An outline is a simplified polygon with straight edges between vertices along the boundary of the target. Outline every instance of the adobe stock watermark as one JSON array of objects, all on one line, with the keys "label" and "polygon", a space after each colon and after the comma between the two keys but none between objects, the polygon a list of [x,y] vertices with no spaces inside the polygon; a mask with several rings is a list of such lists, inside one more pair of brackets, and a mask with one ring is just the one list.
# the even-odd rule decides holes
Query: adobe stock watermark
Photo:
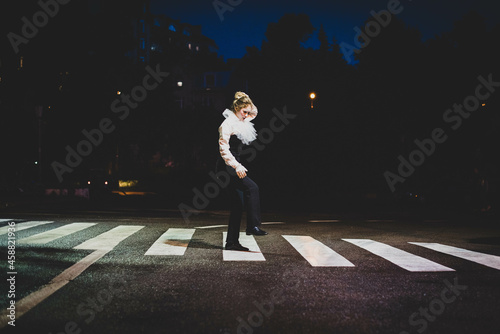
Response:
[{"label": "adobe stock watermark", "polygon": [[[416,147],[406,158],[401,155],[398,156],[399,164],[397,170],[397,174],[387,170],[383,175],[391,191],[394,192],[398,183],[402,183],[415,172],[416,168],[422,165],[428,157],[434,154],[438,144],[444,143],[448,138],[448,136],[443,128],[437,127],[431,131],[429,138],[425,138],[421,140],[415,138],[414,142]],[[491,72],[486,79],[482,76],[476,77],[480,83],[475,88],[474,94],[466,97],[462,104],[453,104],[453,107],[445,110],[442,117],[445,123],[450,125],[451,129],[455,131],[461,127],[464,119],[468,119],[472,114],[480,108],[481,102],[485,102],[495,91],[496,87],[500,87],[500,82],[493,81]]]},{"label": "adobe stock watermark", "polygon": [[71,0],[39,0],[38,4],[41,10],[34,13],[30,21],[26,16],[21,17],[22,24],[21,33],[20,35],[13,32],[8,32],[7,37],[15,53],[18,54],[20,50],[19,47],[23,44],[28,44],[30,40],[36,37],[40,29],[44,28],[48,23],[50,19],[55,17],[59,13],[60,5],[67,5]]},{"label": "adobe stock watermark", "polygon": [[[229,185],[231,176],[236,174],[233,168],[226,166],[226,170],[214,172],[212,171],[208,174],[213,181],[204,185],[203,190],[197,188],[193,188],[194,195],[191,206],[181,202],[178,207],[185,221],[189,221],[189,217],[194,214],[199,214],[198,210],[202,210],[209,206],[210,200],[219,196],[221,189],[225,188]],[[275,116],[270,121],[268,127],[261,129],[258,133],[257,139],[248,146],[242,149],[241,156],[249,162],[253,161],[259,152],[264,150],[274,139],[275,134],[283,131],[290,121],[298,116],[287,112],[287,107],[285,106],[282,112],[275,108],[272,110]]]},{"label": "adobe stock watermark", "polygon": [[224,20],[224,13],[228,11],[230,12],[234,11],[235,7],[239,6],[243,1],[244,0],[213,0],[212,4],[221,22],[225,21]]},{"label": "adobe stock watermark", "polygon": [[345,42],[340,42],[340,49],[344,56],[344,57],[348,64],[352,63],[354,53],[358,54],[371,43],[371,38],[375,38],[381,33],[382,29],[387,27],[390,23],[392,19],[392,15],[400,14],[404,9],[399,0],[389,0],[386,7],[387,8],[377,12],[373,10],[370,13],[373,19],[368,21],[365,25],[364,30],[356,26],[353,29],[356,33],[353,40],[354,46]]},{"label": "adobe stock watermark", "polygon": [[[430,301],[428,307],[420,307],[418,311],[411,314],[408,320],[411,327],[418,327],[417,332],[422,333],[428,328],[429,322],[433,322],[437,320],[437,317],[443,314],[446,309],[447,305],[455,302],[458,296],[468,288],[468,286],[458,284],[458,278],[455,276],[453,283],[446,279],[443,281],[446,287],[441,292],[439,296]],[[401,331],[400,334],[410,334],[410,332],[405,331]]]},{"label": "adobe stock watermark", "polygon": [[[288,269],[283,274],[281,281],[284,287],[277,287],[271,291],[268,298],[261,300],[254,300],[252,303],[254,309],[245,316],[244,317],[240,316],[236,317],[237,324],[236,333],[239,334],[252,334],[254,330],[260,327],[264,324],[265,320],[270,318],[274,314],[275,306],[285,302],[286,299],[284,295],[286,289],[294,290],[299,288],[301,284],[305,281],[306,277],[303,272],[294,272]],[[229,328],[223,328],[220,333],[227,334],[233,333]]]},{"label": "adobe stock watermark", "polygon": [[[88,325],[96,318],[97,314],[103,311],[107,305],[111,304],[116,297],[120,298],[127,290],[129,284],[125,278],[129,280],[135,280],[135,276],[129,277],[129,273],[123,271],[117,276],[119,279],[111,281],[107,287],[100,290],[93,296],[89,296],[76,307],[76,312],[81,319],[79,322],[75,321],[68,321],[64,326],[63,330],[54,332],[54,334],[79,334],[85,331],[81,328],[83,323]],[[53,334],[51,331],[49,334]]]},{"label": "adobe stock watermark", "polygon": [[[67,153],[65,159],[65,164],[58,161],[52,161],[51,166],[59,181],[62,182],[64,173],[70,173],[83,162],[83,158],[89,156],[93,150],[102,144],[105,135],[111,134],[116,128],[115,123],[109,118],[102,118],[96,128],[89,130],[85,129],[81,132],[84,138],[74,148],[68,145],[65,148]],[[158,63],[154,69],[148,65],[145,69],[148,74],[143,77],[142,84],[133,87],[130,94],[122,94],[110,104],[110,108],[113,113],[117,115],[118,119],[122,121],[126,119],[129,115],[131,110],[136,109],[147,97],[149,92],[157,88],[169,74],[168,72],[162,72]]]}]

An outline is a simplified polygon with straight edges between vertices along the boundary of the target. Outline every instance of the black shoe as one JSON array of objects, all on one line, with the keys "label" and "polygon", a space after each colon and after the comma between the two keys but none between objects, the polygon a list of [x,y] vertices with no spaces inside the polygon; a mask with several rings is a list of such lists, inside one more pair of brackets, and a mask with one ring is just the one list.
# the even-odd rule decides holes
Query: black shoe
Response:
[{"label": "black shoe", "polygon": [[226,243],[225,250],[229,250],[244,251],[249,251],[249,248],[247,248],[238,243],[236,244],[230,243]]},{"label": "black shoe", "polygon": [[259,236],[264,235],[265,235],[269,234],[265,231],[256,226],[249,230],[246,230],[246,235],[251,235],[251,234]]}]

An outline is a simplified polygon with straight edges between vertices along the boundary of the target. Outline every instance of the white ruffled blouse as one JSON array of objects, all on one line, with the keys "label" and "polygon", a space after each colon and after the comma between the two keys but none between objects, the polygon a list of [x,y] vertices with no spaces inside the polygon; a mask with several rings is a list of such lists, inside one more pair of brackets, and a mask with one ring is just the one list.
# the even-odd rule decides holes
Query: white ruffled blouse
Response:
[{"label": "white ruffled blouse", "polygon": [[238,139],[242,141],[244,145],[248,145],[257,138],[257,134],[253,124],[251,121],[257,116],[248,116],[243,122],[235,115],[233,111],[227,109],[223,112],[223,116],[227,119],[224,120],[219,128],[219,150],[222,157],[226,164],[237,170],[241,170],[248,171],[241,163],[239,163],[231,152],[229,142],[231,135],[236,135]]}]

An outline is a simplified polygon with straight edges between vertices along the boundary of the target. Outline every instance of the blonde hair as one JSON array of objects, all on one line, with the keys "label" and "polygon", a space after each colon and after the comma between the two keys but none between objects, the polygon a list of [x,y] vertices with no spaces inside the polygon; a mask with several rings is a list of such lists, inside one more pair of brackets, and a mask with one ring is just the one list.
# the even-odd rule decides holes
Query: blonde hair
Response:
[{"label": "blonde hair", "polygon": [[252,110],[251,109],[250,114],[256,116],[258,112],[257,108],[253,103],[249,96],[246,93],[239,91],[235,93],[233,102],[232,103],[231,109],[233,112],[237,112],[243,108],[244,108],[250,105]]}]

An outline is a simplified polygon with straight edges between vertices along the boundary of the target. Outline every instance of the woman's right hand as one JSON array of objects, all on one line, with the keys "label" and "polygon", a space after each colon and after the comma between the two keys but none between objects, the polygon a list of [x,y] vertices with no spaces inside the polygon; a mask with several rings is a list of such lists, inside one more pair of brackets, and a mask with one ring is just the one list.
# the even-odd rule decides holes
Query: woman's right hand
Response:
[{"label": "woman's right hand", "polygon": [[245,167],[241,166],[236,169],[236,172],[239,178],[242,179],[247,176],[246,171],[247,171]]}]

